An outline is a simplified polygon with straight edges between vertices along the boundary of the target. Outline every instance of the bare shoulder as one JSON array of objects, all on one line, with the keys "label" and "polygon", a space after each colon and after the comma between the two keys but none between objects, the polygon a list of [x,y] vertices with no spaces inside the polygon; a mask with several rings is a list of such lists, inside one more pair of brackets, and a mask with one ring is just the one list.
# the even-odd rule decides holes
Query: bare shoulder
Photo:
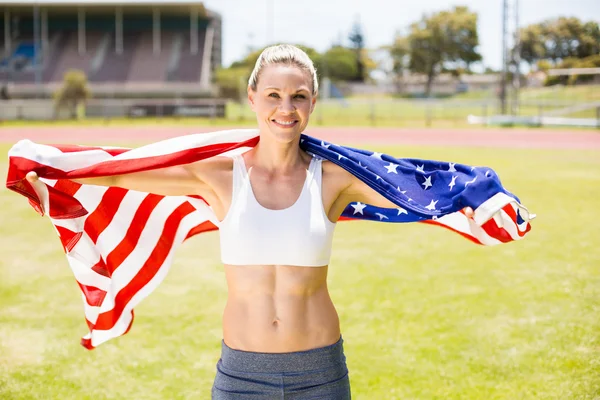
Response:
[{"label": "bare shoulder", "polygon": [[354,180],[354,176],[343,168],[328,160],[323,160],[322,162],[323,180],[326,186],[334,188],[339,192],[350,186]]},{"label": "bare shoulder", "polygon": [[220,177],[232,172],[233,168],[233,160],[231,157],[223,156],[216,156],[210,158],[192,163],[188,167],[194,174],[203,180],[210,180],[210,178]]},{"label": "bare shoulder", "polygon": [[343,168],[332,162],[327,160],[322,160],[322,166],[323,174],[324,178],[331,178],[337,180],[345,181],[350,184],[354,176]]}]

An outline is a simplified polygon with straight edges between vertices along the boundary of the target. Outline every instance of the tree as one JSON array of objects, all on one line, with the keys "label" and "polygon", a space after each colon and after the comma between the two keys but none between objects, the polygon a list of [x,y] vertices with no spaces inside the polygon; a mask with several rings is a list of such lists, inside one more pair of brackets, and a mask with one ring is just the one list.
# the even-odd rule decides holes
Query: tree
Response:
[{"label": "tree", "polygon": [[334,81],[347,81],[358,80],[359,75],[355,52],[351,49],[341,46],[333,46],[322,55],[320,63],[323,75],[328,77]]},{"label": "tree", "polygon": [[551,19],[524,27],[520,31],[520,50],[521,58],[526,61],[532,66],[541,60],[549,60],[555,65],[568,58],[584,58],[600,54],[600,28],[598,23],[592,21],[584,23],[576,18],[561,17],[556,19]]},{"label": "tree", "polygon": [[428,97],[431,92],[431,87],[435,77],[445,64],[453,64],[457,67],[462,65],[466,70],[473,63],[481,60],[481,56],[476,49],[478,45],[477,22],[477,14],[469,11],[467,7],[456,7],[449,11],[443,11],[429,16],[425,16],[418,22],[412,24],[407,39],[409,46],[409,69],[413,72],[427,74],[427,80],[425,92]]},{"label": "tree", "polygon": [[78,114],[78,109],[85,104],[85,102],[90,96],[90,92],[87,83],[87,78],[84,72],[79,70],[68,70],[63,77],[63,86],[57,90],[54,95],[55,99],[55,109],[57,113],[64,108],[69,111],[71,118],[77,118]]},{"label": "tree", "polygon": [[363,82],[366,76],[366,71],[365,64],[363,59],[364,47],[364,37],[361,26],[359,21],[356,21],[353,26],[351,31],[349,35],[349,40],[351,44],[351,49],[353,49],[355,54],[355,59],[357,71],[357,75],[355,80]]},{"label": "tree", "polygon": [[[238,101],[242,101],[250,75],[258,59],[264,48],[251,52],[242,59],[237,61],[233,62],[229,68],[222,68],[217,71],[215,80],[220,90],[220,96]],[[301,45],[295,45],[307,53],[315,65],[319,77],[321,71],[321,56],[317,51],[312,48]]]},{"label": "tree", "polygon": [[535,24],[522,28],[520,31],[520,58],[528,63],[530,67],[537,63],[537,61],[545,59],[547,54],[545,44],[543,39],[544,35],[543,27],[539,24]]},{"label": "tree", "polygon": [[397,92],[401,92],[404,74],[408,69],[410,50],[410,45],[407,38],[397,34],[393,44],[387,49],[392,60],[391,73]]}]

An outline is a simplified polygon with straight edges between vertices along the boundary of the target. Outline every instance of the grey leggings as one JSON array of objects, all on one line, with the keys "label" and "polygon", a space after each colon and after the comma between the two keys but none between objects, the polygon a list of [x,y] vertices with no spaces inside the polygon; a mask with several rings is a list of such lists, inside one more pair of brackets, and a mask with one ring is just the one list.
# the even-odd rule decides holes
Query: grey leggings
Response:
[{"label": "grey leggings", "polygon": [[335,344],[320,348],[297,352],[285,353],[265,353],[249,352],[231,349],[223,341],[221,358],[217,364],[217,371],[212,390],[212,400],[247,399],[312,399],[347,400],[351,398],[348,374],[343,348],[343,341],[341,337]]}]

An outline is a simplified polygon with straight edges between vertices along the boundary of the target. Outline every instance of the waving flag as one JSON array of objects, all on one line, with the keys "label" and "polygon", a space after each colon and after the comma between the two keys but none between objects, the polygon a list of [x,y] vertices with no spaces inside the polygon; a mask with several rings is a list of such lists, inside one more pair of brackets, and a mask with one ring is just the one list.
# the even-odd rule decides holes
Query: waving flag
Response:
[{"label": "waving flag", "polygon": [[[9,152],[8,188],[27,197],[31,205],[41,214],[45,212],[58,233],[68,261],[82,292],[85,315],[89,330],[82,340],[82,344],[89,349],[128,332],[133,321],[133,308],[156,288],[167,274],[175,251],[184,240],[202,232],[218,229],[219,222],[209,205],[199,196],[164,196],[119,188],[77,184],[72,179],[123,174],[185,164],[216,156],[243,152],[256,145],[259,139],[257,130],[232,130],[173,138],[134,149],[64,145],[45,145],[23,140],[14,145]],[[395,204],[398,208],[380,208],[368,204],[352,203],[344,210],[341,219],[359,219],[386,222],[421,222],[446,227],[479,244],[492,245],[521,239],[530,229],[529,220],[534,218],[513,194],[504,189],[497,175],[490,168],[469,166],[456,163],[414,159],[399,159],[384,154],[336,145],[303,135],[300,145],[305,151],[341,166]],[[33,185],[23,178],[30,171],[36,171],[41,179]],[[475,209],[474,218],[467,218],[462,211],[466,206]]]}]

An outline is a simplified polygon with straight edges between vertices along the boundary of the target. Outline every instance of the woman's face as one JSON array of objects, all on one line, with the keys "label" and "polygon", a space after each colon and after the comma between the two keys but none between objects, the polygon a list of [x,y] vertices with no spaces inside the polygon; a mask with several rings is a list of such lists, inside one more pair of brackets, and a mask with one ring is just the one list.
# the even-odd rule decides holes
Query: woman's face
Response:
[{"label": "woman's face", "polygon": [[312,96],[312,79],[308,73],[295,66],[276,64],[263,67],[258,80],[256,91],[248,87],[248,97],[251,108],[256,114],[261,133],[271,133],[275,139],[284,142],[289,142],[297,139],[307,126],[311,114],[315,106],[316,98]]}]

